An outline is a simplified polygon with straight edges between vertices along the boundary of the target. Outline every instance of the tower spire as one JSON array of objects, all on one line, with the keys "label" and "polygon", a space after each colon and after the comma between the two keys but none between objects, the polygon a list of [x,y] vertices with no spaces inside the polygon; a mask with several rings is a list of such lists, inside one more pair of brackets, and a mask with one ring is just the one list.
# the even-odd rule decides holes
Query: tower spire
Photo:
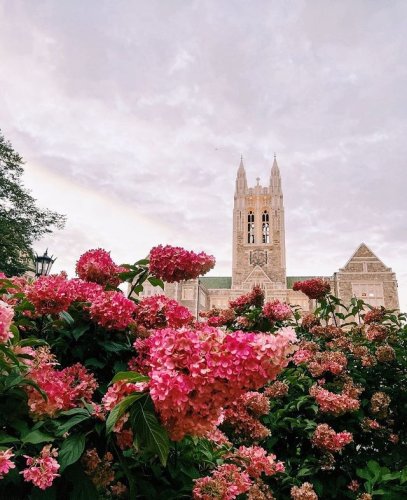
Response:
[{"label": "tower spire", "polygon": [[236,182],[236,193],[244,194],[247,189],[247,181],[246,174],[243,162],[243,155],[241,155],[240,159],[240,163],[238,168]]},{"label": "tower spire", "polygon": [[277,192],[281,192],[281,179],[280,172],[277,161],[276,157],[276,153],[274,153],[274,157],[270,176],[270,185],[272,192],[277,193]]}]

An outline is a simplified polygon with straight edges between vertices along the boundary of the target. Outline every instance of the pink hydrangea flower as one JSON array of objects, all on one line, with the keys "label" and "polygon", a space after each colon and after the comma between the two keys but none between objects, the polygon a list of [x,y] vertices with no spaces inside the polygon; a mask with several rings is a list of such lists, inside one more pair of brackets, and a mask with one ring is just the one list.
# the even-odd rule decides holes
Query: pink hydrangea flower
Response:
[{"label": "pink hydrangea flower", "polygon": [[299,282],[295,282],[293,285],[293,291],[301,291],[311,299],[321,299],[329,293],[331,289],[330,284],[322,278],[315,278]]},{"label": "pink hydrangea flower", "polygon": [[239,465],[253,478],[259,478],[263,473],[268,476],[271,476],[277,473],[286,471],[283,462],[275,462],[276,456],[272,454],[268,455],[266,450],[259,446],[254,446],[248,447],[244,446],[240,446],[236,452],[232,454],[230,458],[238,465]]},{"label": "pink hydrangea flower", "polygon": [[13,337],[13,335],[10,331],[10,327],[14,316],[14,311],[12,307],[6,303],[0,300],[0,343],[6,343],[9,339]]},{"label": "pink hydrangea flower", "polygon": [[248,491],[252,483],[249,476],[246,472],[242,472],[240,468],[233,464],[225,464],[218,467],[212,474],[212,476],[208,476],[194,480],[195,484],[193,491],[193,500],[207,500],[211,499],[232,500],[234,499],[239,495]]},{"label": "pink hydrangea flower", "polygon": [[36,314],[40,315],[47,314],[57,314],[68,309],[75,297],[75,291],[65,274],[58,275],[44,276],[39,277],[36,281],[26,287],[26,295],[29,301],[34,305]]},{"label": "pink hydrangea flower", "polygon": [[150,376],[149,388],[151,396],[162,421],[169,431],[173,440],[179,440],[186,434],[204,436],[216,427],[224,406],[229,405],[246,392],[263,386],[269,381],[273,380],[288,362],[287,357],[292,351],[291,341],[296,338],[292,330],[286,330],[280,334],[272,335],[257,333],[234,332],[228,333],[216,328],[204,325],[200,328],[176,330],[168,328],[155,331],[148,339],[135,342],[139,353],[139,369]]},{"label": "pink hydrangea flower", "polygon": [[107,329],[123,330],[135,321],[133,317],[136,307],[133,301],[126,298],[121,292],[112,291],[108,291],[102,293],[94,299],[89,309],[90,316],[92,320],[101,326]]},{"label": "pink hydrangea flower", "polygon": [[335,415],[340,415],[344,413],[358,410],[360,406],[360,401],[345,393],[339,394],[333,393],[322,387],[315,385],[310,388],[310,395],[314,397],[321,411]]},{"label": "pink hydrangea flower", "polygon": [[169,298],[163,295],[157,295],[144,298],[137,304],[135,311],[135,319],[137,323],[149,329],[154,329],[166,327],[177,328],[190,324],[194,318],[188,308],[181,305],[175,300]]},{"label": "pink hydrangea flower", "polygon": [[251,292],[247,294],[241,296],[229,302],[230,307],[235,310],[236,314],[240,314],[244,312],[245,309],[251,306],[262,307],[264,302],[264,291],[258,286],[254,286]]},{"label": "pink hydrangea flower", "polygon": [[289,305],[281,302],[279,300],[275,300],[265,304],[263,307],[263,313],[271,322],[278,321],[284,321],[289,319],[292,315],[292,311]]},{"label": "pink hydrangea flower", "polygon": [[11,469],[15,468],[15,463],[10,460],[14,455],[11,448],[10,449],[4,450],[0,450],[0,479],[3,479],[4,475],[6,475],[9,471]]},{"label": "pink hydrangea flower", "polygon": [[80,278],[85,281],[98,283],[100,285],[104,286],[108,285],[113,287],[117,287],[121,281],[119,273],[126,271],[126,269],[115,264],[110,255],[110,253],[100,248],[87,251],[78,259],[76,266],[76,272],[79,277]]},{"label": "pink hydrangea flower", "polygon": [[194,279],[205,274],[215,266],[215,258],[203,252],[197,253],[192,252],[179,247],[175,247],[168,245],[164,246],[160,245],[150,250],[150,262],[149,266],[151,274],[169,283]]},{"label": "pink hydrangea flower", "polygon": [[39,457],[31,457],[24,455],[28,467],[19,474],[23,475],[25,481],[31,482],[40,489],[44,490],[52,486],[54,479],[59,476],[58,471],[60,466],[55,458],[59,455],[55,448],[51,449],[51,445],[45,445],[42,450]]},{"label": "pink hydrangea flower", "polygon": [[338,452],[342,450],[344,446],[352,442],[353,438],[352,434],[346,431],[337,433],[327,424],[319,424],[316,429],[313,435],[312,439],[312,443],[317,447],[323,450],[331,452]]},{"label": "pink hydrangea flower", "polygon": [[45,356],[41,357],[35,359],[28,375],[47,395],[46,401],[37,390],[30,386],[24,386],[28,396],[28,404],[31,415],[35,418],[52,417],[59,412],[83,405],[82,399],[89,403],[98,385],[93,375],[87,371],[85,367],[78,363],[59,371],[55,369],[53,362]]}]

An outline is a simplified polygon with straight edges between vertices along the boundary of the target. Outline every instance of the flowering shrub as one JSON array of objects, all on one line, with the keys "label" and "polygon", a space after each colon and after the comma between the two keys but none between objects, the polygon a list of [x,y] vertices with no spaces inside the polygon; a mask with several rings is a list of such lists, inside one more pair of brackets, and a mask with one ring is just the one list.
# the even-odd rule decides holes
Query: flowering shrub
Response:
[{"label": "flowering shrub", "polygon": [[[377,491],[386,498],[404,498],[407,494],[407,435],[403,421],[406,417],[407,391],[400,380],[407,380],[407,360],[404,353],[407,347],[406,315],[380,308],[369,308],[361,301],[354,299],[349,307],[343,306],[337,298],[329,294],[329,285],[322,280],[312,280],[294,286],[317,301],[317,308],[311,315],[292,308],[292,314],[277,325],[270,306],[248,304],[246,296],[231,303],[239,320],[228,324],[229,329],[238,329],[243,322],[252,329],[274,332],[283,325],[294,325],[299,341],[291,363],[281,371],[276,381],[260,390],[260,394],[270,400],[268,413],[256,413],[236,402],[225,412],[226,418],[220,427],[232,444],[260,442],[265,450],[278,456],[285,464],[284,480],[280,481],[273,477],[261,478],[276,499],[367,498]],[[261,429],[257,434],[252,430]]]},{"label": "flowering shrub", "polygon": [[[347,309],[329,291],[329,285],[321,279],[295,285],[317,301],[316,311],[301,316],[300,311],[276,300],[264,302],[264,293],[259,287],[231,301],[228,309],[207,311],[197,323],[188,309],[163,295],[139,298],[145,280],[158,287],[165,281],[194,279],[214,266],[213,257],[170,246],[153,248],[149,260],[118,266],[104,249],[91,250],[77,260],[77,277],[69,280],[64,273],[35,280],[0,277],[0,498],[38,498],[46,492],[47,498],[86,499],[135,498],[174,499],[298,499],[337,498],[364,499],[380,495],[386,498],[405,498],[407,479],[407,438],[405,424],[407,410],[407,332],[404,315],[381,308],[369,308],[355,298]],[[128,297],[117,286],[121,283],[128,283]]]}]

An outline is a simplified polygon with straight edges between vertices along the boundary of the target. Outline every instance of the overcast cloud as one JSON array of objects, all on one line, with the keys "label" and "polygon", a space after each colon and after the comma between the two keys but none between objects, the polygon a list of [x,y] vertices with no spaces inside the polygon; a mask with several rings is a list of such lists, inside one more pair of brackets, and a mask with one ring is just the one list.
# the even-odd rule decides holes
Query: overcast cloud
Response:
[{"label": "overcast cloud", "polygon": [[330,274],[342,267],[363,240],[398,276],[402,309],[407,310],[406,160],[407,156],[407,1],[317,0],[308,1],[270,0],[197,1],[177,0],[136,1],[78,0],[0,0],[0,129],[26,161],[26,182],[42,205],[68,214],[67,228],[36,245],[39,252],[48,247],[58,258],[55,268],[72,272],[76,258],[86,249],[101,246],[110,250],[117,261],[133,261],[144,256],[151,246],[163,242],[209,251],[217,257],[218,265],[213,274],[230,276],[234,178],[242,153],[251,185],[257,176],[267,185],[274,151],[280,166],[285,194],[288,275]]}]

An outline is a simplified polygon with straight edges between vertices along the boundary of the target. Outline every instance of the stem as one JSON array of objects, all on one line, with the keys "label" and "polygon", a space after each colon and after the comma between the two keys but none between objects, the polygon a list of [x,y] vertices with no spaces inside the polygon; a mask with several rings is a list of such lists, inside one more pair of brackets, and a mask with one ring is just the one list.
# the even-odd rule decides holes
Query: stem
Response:
[{"label": "stem", "polygon": [[327,296],[327,301],[330,307],[330,309],[332,313],[333,318],[335,326],[338,327],[337,320],[335,314],[335,308],[329,298],[329,296]]},{"label": "stem", "polygon": [[136,499],[136,494],[135,483],[130,470],[122,456],[118,450],[114,442],[112,440],[112,446],[126,476],[129,484],[129,496],[131,500]]}]

